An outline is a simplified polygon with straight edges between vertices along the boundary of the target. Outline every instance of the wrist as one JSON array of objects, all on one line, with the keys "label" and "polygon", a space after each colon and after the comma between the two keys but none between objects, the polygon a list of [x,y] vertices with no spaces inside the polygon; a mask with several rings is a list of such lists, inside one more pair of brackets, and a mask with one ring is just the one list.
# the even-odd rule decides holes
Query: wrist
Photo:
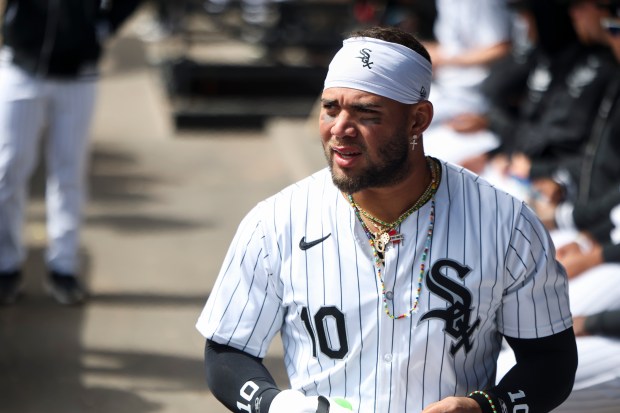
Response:
[{"label": "wrist", "polygon": [[268,413],[271,405],[276,396],[282,391],[276,388],[269,388],[266,389],[256,397],[253,410],[253,413]]},{"label": "wrist", "polygon": [[496,397],[484,391],[477,390],[470,393],[468,397],[476,401],[480,407],[482,413],[502,413],[498,408],[500,406],[499,401]]}]

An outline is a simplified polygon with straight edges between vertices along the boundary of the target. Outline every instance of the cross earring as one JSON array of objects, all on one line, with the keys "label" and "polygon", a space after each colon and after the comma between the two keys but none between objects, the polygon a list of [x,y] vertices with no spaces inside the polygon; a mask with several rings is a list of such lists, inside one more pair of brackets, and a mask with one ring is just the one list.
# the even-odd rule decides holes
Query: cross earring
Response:
[{"label": "cross earring", "polygon": [[418,135],[414,134],[412,137],[411,142],[410,142],[412,146],[412,151],[414,151],[416,146],[418,143]]}]

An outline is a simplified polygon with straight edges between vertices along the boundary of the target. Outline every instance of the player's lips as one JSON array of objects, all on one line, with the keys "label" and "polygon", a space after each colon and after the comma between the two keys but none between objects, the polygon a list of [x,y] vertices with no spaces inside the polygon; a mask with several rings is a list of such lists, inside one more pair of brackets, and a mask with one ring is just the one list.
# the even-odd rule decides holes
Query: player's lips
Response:
[{"label": "player's lips", "polygon": [[361,154],[358,148],[350,147],[342,147],[332,147],[333,159],[336,164],[341,167],[348,167],[352,166],[354,162],[358,159]]}]

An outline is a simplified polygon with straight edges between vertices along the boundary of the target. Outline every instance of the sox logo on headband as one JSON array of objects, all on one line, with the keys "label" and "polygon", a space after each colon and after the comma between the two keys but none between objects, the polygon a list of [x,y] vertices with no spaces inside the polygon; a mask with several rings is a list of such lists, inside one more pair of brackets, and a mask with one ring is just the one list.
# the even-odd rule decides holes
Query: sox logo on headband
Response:
[{"label": "sox logo on headband", "polygon": [[339,87],[351,88],[365,91],[389,98],[405,104],[412,104],[428,98],[432,76],[432,67],[430,62],[422,56],[406,46],[373,38],[363,37],[355,37],[344,40],[343,46],[336,54],[330,64],[324,85],[324,89]]}]

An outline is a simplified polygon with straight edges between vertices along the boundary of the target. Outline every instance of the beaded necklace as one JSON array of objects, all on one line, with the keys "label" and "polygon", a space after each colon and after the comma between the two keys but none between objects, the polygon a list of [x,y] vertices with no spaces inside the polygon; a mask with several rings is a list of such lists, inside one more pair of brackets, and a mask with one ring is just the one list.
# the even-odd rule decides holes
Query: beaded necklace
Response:
[{"label": "beaded necklace", "polygon": [[430,157],[426,157],[427,163],[431,172],[431,181],[423,193],[413,205],[402,214],[394,222],[389,223],[375,217],[358,205],[354,200],[351,194],[348,194],[348,200],[355,210],[368,219],[377,230],[376,232],[371,232],[374,238],[374,246],[378,252],[382,255],[389,243],[397,244],[404,240],[404,236],[395,229],[408,217],[429,201],[436,191],[439,182],[438,177],[440,170],[437,164]]},{"label": "beaded necklace", "polygon": [[[408,311],[397,316],[390,313],[388,303],[388,295],[382,275],[382,267],[384,267],[384,259],[381,252],[376,247],[377,240],[376,235],[371,232],[365,223],[362,218],[361,208],[354,203],[350,194],[348,197],[354,209],[356,216],[360,222],[368,238],[372,250],[378,277],[381,284],[384,309],[387,316],[394,320],[410,317],[412,313],[417,312],[419,300],[425,269],[425,263],[427,259],[434,229],[435,211],[435,194],[437,190],[440,177],[441,170],[435,161],[427,158],[431,167],[432,177],[431,184],[429,185],[430,191],[427,189],[423,195],[420,199],[426,198],[424,194],[429,193],[431,204],[430,217],[430,221],[421,261],[415,300],[413,306]],[[399,225],[407,217],[426,203],[428,199],[422,203],[419,201],[415,203],[416,209],[411,208],[399,217],[399,222],[393,226]],[[400,219],[404,214],[407,214],[404,218]]]}]

